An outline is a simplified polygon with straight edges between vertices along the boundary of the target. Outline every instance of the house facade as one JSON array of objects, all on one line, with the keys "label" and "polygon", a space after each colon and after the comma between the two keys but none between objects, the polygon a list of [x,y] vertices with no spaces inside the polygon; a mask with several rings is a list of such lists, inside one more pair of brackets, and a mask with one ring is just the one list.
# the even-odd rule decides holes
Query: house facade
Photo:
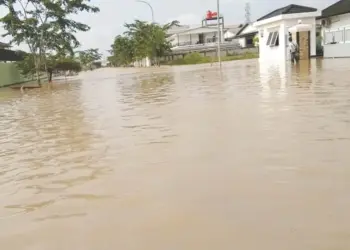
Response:
[{"label": "house facade", "polygon": [[320,20],[322,26],[323,46],[323,53],[324,57],[328,58],[345,57],[350,57],[350,0],[341,0],[323,10],[321,15]]},{"label": "house facade", "polygon": [[[173,48],[179,47],[182,46],[199,45],[203,45],[212,43],[216,43],[218,40],[218,31],[217,27],[197,27],[191,29],[183,30],[177,33],[172,35],[170,38]],[[221,41],[223,41],[223,28],[221,32]]]},{"label": "house facade", "polygon": [[233,49],[241,48],[237,39],[234,39],[238,31],[242,29],[243,25],[224,25],[224,19],[221,15],[219,19],[219,24],[220,34],[218,31],[218,21],[217,17],[213,17],[209,18],[207,12],[207,16],[202,20],[202,24],[195,27],[190,27],[185,25],[171,28],[168,32],[170,36],[168,38],[172,45],[172,54],[182,56],[187,53],[196,52],[204,53],[208,52],[212,52],[217,49],[217,44],[220,40],[222,50]]},{"label": "house facade", "polygon": [[316,18],[321,13],[314,8],[292,4],[275,10],[260,18],[254,23],[254,27],[257,28],[259,35],[259,46],[260,60],[267,61],[284,61],[288,60],[290,56],[288,52],[288,40],[289,36],[292,36],[295,42],[299,38],[298,34],[292,34],[288,31],[293,27],[301,23],[310,27],[305,38],[304,36],[300,38],[307,47],[308,52],[308,57],[312,56],[316,56]]},{"label": "house facade", "polygon": [[246,48],[253,47],[255,46],[254,41],[254,37],[258,35],[258,29],[252,24],[245,24],[237,33],[235,36],[235,37],[242,48]]},{"label": "house facade", "polygon": [[240,30],[242,29],[244,25],[242,24],[238,24],[240,25],[229,25],[225,26],[224,39],[226,41],[232,41]]}]

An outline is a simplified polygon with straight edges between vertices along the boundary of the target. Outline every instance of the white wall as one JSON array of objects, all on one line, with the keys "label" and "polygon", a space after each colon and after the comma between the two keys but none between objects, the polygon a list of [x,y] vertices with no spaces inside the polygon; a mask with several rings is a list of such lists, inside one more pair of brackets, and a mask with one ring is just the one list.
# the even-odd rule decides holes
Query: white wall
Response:
[{"label": "white wall", "polygon": [[[340,31],[344,32],[343,33],[343,41],[340,42],[336,44],[324,44],[324,57],[350,57],[350,41],[348,36],[350,28],[350,14],[348,13],[349,14],[338,15],[340,16],[335,16],[330,18],[332,24],[328,27],[323,27],[322,30],[322,35],[324,41],[326,31],[327,32]],[[344,33],[346,33],[346,37],[344,37]]]},{"label": "white wall", "polygon": [[143,60],[136,61],[133,63],[134,67],[149,67],[151,66],[151,62],[149,58],[147,57],[145,58],[141,59]]},{"label": "white wall", "polygon": [[240,38],[239,37],[238,42],[242,48],[245,48],[246,46],[246,38]]},{"label": "white wall", "polygon": [[[285,31],[284,24],[282,21],[279,21],[268,24],[267,24],[261,27],[259,27],[259,42],[260,60],[263,61],[271,61],[282,60],[280,61],[286,60],[286,57],[285,48],[283,45],[285,42]],[[274,32],[275,31],[279,31],[279,46],[269,47],[271,46],[266,45],[268,38],[270,32]],[[261,37],[261,34],[263,34],[263,37]]]},{"label": "white wall", "polygon": [[224,31],[224,38],[231,38],[235,36],[235,34],[234,33],[230,31],[226,31],[225,33]]}]

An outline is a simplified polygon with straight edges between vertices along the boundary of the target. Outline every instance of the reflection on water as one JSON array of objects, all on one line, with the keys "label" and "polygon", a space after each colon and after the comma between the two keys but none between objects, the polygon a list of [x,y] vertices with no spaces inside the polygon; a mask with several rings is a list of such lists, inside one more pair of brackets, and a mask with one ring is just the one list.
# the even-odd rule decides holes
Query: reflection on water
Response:
[{"label": "reflection on water", "polygon": [[349,191],[350,187],[350,157],[347,152],[350,145],[350,99],[349,60],[303,60],[299,65],[267,65],[254,60],[224,63],[221,71],[215,66],[206,65],[152,69],[106,69],[83,73],[78,81],[57,84],[53,90],[31,90],[22,95],[17,91],[0,89],[0,245],[7,249],[153,249],[306,249],[350,249]]}]

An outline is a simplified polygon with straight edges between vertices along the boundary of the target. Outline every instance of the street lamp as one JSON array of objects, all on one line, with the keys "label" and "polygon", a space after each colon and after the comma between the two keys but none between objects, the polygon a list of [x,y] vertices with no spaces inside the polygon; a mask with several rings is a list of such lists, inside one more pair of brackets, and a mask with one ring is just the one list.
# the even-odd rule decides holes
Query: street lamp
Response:
[{"label": "street lamp", "polygon": [[221,49],[220,45],[221,39],[220,20],[220,0],[217,0],[217,21],[218,37],[218,42],[217,46],[218,54],[218,61],[221,68]]},{"label": "street lamp", "polygon": [[152,16],[152,23],[155,23],[154,16],[154,12],[152,7],[151,4],[146,1],[140,0],[136,0],[136,2],[140,2],[145,4],[149,6],[151,10]]}]

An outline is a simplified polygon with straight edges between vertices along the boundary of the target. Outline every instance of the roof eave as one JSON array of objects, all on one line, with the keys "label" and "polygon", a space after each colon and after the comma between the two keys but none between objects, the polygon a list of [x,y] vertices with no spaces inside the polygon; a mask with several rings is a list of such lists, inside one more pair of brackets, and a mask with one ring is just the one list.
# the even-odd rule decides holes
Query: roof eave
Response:
[{"label": "roof eave", "polygon": [[331,17],[338,16],[346,14],[349,14],[350,12],[350,11],[345,11],[343,12],[331,14],[325,14],[327,15],[322,14],[322,15],[316,18],[320,19],[329,18]]},{"label": "roof eave", "polygon": [[259,21],[257,21],[252,25],[255,27],[257,27],[276,22],[284,20],[293,19],[299,19],[317,17],[321,15],[321,11],[317,11],[313,12],[296,13],[288,14],[282,14],[278,16],[273,17]]},{"label": "roof eave", "polygon": [[247,23],[243,25],[237,33],[236,35],[240,35],[247,26],[248,28],[249,24]]},{"label": "roof eave", "polygon": [[234,36],[234,38],[241,38],[254,35],[258,34],[258,31],[253,31],[255,32],[251,32],[239,35]]}]

